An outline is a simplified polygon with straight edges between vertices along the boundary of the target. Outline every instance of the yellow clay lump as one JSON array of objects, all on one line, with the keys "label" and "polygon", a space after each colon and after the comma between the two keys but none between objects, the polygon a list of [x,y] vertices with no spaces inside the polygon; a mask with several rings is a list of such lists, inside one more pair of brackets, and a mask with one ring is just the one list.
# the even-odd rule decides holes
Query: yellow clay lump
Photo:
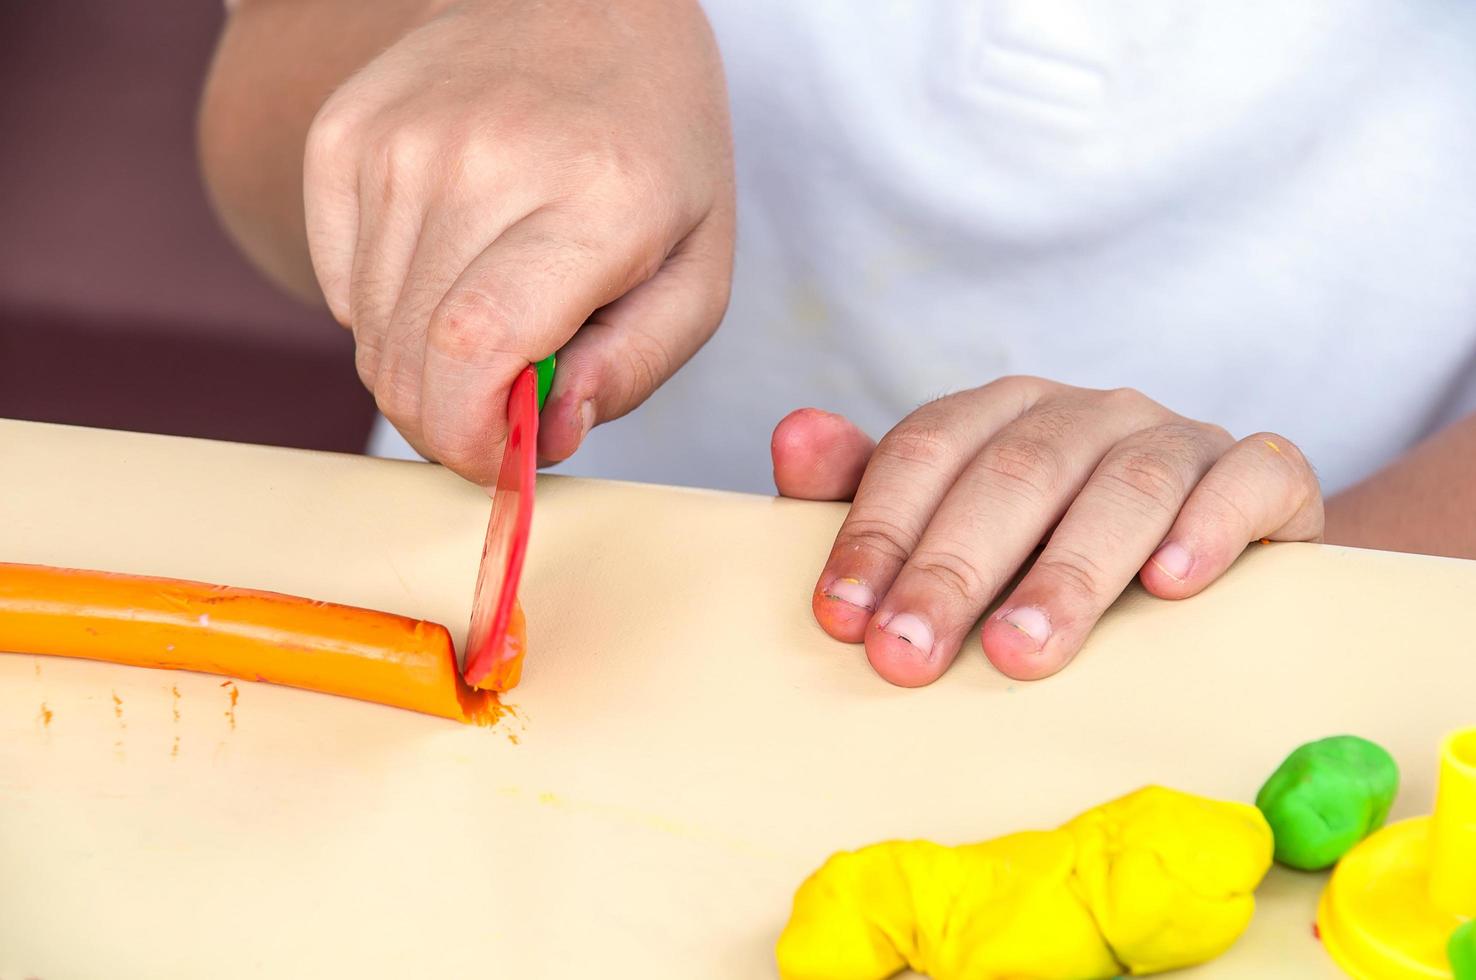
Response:
[{"label": "yellow clay lump", "polygon": [[947,847],[923,841],[892,841],[833,856],[800,887],[776,953],[783,980],[883,980],[907,967],[937,980],[1083,980],[1159,972],[1206,961],[1225,951],[1248,926],[1254,907],[1253,892],[1270,866],[1273,846],[1270,828],[1256,807],[1204,798],[1159,787],[1148,787],[1084,813],[1056,830],[1018,833],[971,845]]}]

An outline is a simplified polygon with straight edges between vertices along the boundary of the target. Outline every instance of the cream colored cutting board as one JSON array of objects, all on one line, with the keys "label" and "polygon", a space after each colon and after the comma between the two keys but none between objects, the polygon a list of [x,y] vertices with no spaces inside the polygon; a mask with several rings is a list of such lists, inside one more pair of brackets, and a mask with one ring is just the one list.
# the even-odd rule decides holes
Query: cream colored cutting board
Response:
[{"label": "cream colored cutting board", "polygon": [[[1079,810],[1150,782],[1244,800],[1295,743],[1339,731],[1363,734],[1389,745],[1407,772],[1400,815],[1428,808],[1438,736],[1476,719],[1476,564],[1298,545],[1259,547],[1203,597],[1174,605],[1133,593],[1115,608],[1074,667],[1036,685],[1005,680],[973,649],[933,688],[901,691],[876,679],[858,650],[829,641],[810,619],[808,593],[844,508],[734,495],[544,478],[524,594],[533,648],[512,719],[492,731],[306,692],[242,682],[234,711],[219,678],[18,655],[0,655],[0,978],[326,977],[767,977],[794,886],[831,851],[900,835],[959,842],[1061,822]],[[436,467],[17,423],[0,423],[0,559],[159,574],[271,589],[412,614],[463,628],[488,501]],[[1335,977],[1310,931],[1320,877],[1272,873],[1250,933],[1201,977]]]}]

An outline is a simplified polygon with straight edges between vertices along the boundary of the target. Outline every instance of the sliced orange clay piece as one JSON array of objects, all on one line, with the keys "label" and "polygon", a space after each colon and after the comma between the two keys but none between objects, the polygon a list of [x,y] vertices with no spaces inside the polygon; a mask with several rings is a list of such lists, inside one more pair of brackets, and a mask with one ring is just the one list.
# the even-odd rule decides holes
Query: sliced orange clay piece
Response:
[{"label": "sliced orange clay piece", "polygon": [[278,684],[384,704],[469,723],[493,724],[503,711],[494,693],[470,689],[460,675],[451,638],[444,626],[386,613],[279,594],[170,579],[0,562],[0,651],[73,657],[138,666],[187,670]]}]

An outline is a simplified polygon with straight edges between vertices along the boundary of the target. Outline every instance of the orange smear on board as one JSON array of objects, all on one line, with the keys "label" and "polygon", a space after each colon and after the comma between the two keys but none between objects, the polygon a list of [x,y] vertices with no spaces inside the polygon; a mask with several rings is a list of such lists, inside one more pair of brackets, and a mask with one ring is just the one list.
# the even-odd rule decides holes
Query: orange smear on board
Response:
[{"label": "orange smear on board", "polygon": [[39,716],[43,723],[43,726],[49,726],[53,718],[53,712],[46,703],[42,703],[40,709]]},{"label": "orange smear on board", "polygon": [[273,593],[168,579],[0,562],[0,651],[73,657],[155,668],[181,669],[290,686],[394,706],[469,723],[491,725],[504,711],[493,692],[468,689],[460,675],[450,637],[444,626],[390,614]]},{"label": "orange smear on board", "polygon": [[239,696],[239,691],[233,682],[227,681],[220,685],[228,690],[229,698],[229,707],[225,713],[229,721],[231,729],[234,730],[236,726],[236,718],[235,711]]}]

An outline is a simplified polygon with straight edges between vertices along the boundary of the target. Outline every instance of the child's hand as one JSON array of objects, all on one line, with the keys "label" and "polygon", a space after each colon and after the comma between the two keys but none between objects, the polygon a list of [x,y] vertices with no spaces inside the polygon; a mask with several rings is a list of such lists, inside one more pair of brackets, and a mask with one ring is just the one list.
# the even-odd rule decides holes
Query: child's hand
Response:
[{"label": "child's hand", "polygon": [[1079,389],[1035,378],[1011,377],[924,405],[875,444],[843,417],[808,408],[793,413],[778,424],[772,446],[776,484],[783,495],[813,499],[855,499],[812,596],[814,613],[827,632],[841,640],[864,643],[873,668],[893,683],[914,687],[935,681],[953,660],[972,626],[1045,541],[1030,570],[982,626],[985,655],[1005,674],[1020,679],[1044,678],[1069,662],[1108,606],[1138,574],[1149,592],[1168,599],[1194,595],[1223,573],[1249,542],[1259,539],[1319,540],[1323,529],[1323,504],[1316,476],[1297,447],[1279,435],[1260,433],[1237,442],[1221,428],[1176,415],[1135,391]]},{"label": "child's hand", "polygon": [[635,0],[618,4],[465,0],[449,4],[353,75],[324,103],[308,132],[304,181],[308,243],[319,284],[335,317],[355,333],[358,372],[384,413],[418,450],[484,486],[495,481],[509,386],[521,367],[559,350],[558,378],[543,415],[540,456],[554,461],[570,455],[594,423],[618,417],[638,405],[712,334],[727,303],[733,232],[732,170],[725,93],[716,50],[701,12],[691,0]]}]

